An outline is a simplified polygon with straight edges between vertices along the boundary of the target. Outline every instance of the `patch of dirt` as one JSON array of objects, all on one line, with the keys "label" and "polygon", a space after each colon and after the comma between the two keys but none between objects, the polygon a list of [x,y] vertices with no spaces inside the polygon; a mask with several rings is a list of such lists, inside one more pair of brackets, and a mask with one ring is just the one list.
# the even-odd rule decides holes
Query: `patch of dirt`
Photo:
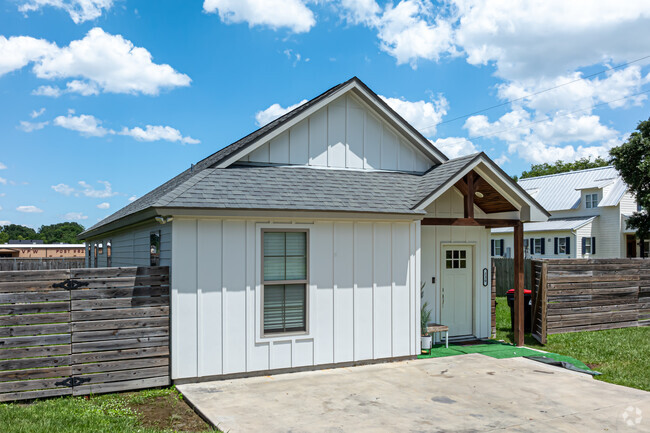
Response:
[{"label": "patch of dirt", "polygon": [[602,366],[600,365],[602,364],[594,363],[586,363],[586,364],[591,370],[595,370]]},{"label": "patch of dirt", "polygon": [[180,398],[172,394],[161,396],[148,398],[142,403],[129,402],[129,406],[137,412],[142,426],[149,428],[155,428],[163,430],[172,430],[178,432],[202,432],[213,431],[209,425],[200,417]]}]

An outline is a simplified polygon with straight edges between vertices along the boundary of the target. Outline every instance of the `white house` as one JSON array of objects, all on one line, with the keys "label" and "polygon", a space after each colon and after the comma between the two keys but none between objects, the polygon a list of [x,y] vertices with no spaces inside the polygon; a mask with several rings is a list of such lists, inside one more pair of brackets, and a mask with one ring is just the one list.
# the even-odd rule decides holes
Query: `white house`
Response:
[{"label": "white house", "polygon": [[[111,266],[160,264],[171,266],[172,378],[177,381],[234,374],[254,374],[281,369],[310,368],[409,357],[420,353],[420,296],[432,307],[432,320],[449,325],[451,337],[486,337],[490,336],[490,227],[505,225],[521,227],[521,221],[546,221],[548,213],[483,153],[450,160],[355,77],[333,88],[238,141],[214,153],[156,189],[87,230],[80,236],[89,244],[111,245]],[[107,265],[106,247],[96,262],[98,267]]]},{"label": "white house", "polygon": [[[523,179],[518,184],[540,203],[551,215],[548,221],[527,223],[524,226],[524,247],[527,255],[534,258],[607,258],[648,257],[650,249],[648,240],[640,240],[636,238],[633,230],[626,229],[625,219],[637,210],[636,199],[613,166],[597,168]],[[512,257],[513,234],[510,228],[494,228],[491,234],[491,255],[495,257]]]}]

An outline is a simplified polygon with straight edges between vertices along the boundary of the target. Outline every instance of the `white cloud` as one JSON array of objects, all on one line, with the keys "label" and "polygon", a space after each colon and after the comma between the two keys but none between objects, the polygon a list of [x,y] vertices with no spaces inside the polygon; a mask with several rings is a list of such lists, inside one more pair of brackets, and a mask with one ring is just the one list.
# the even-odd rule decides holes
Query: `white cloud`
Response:
[{"label": "white cloud", "polygon": [[11,221],[5,220],[0,220],[0,226],[9,225],[11,224]]},{"label": "white cloud", "polygon": [[441,18],[430,18],[432,13],[428,10],[429,2],[417,0],[403,0],[394,7],[388,5],[377,25],[381,49],[396,58],[398,64],[408,63],[415,69],[418,59],[438,60],[442,54],[447,53],[455,54],[453,43],[453,31],[450,23]]},{"label": "white cloud", "polygon": [[68,220],[84,220],[88,218],[89,217],[80,212],[70,212],[63,215],[63,219]]},{"label": "white cloud", "polygon": [[49,97],[58,98],[63,92],[59,87],[46,85],[42,85],[32,91],[32,95],[39,96],[45,96]]},{"label": "white cloud", "polygon": [[494,159],[494,161],[497,165],[501,166],[506,163],[510,161],[510,160],[506,154],[504,154],[506,153],[502,154],[498,157]]},{"label": "white cloud", "polygon": [[52,185],[51,188],[56,192],[67,196],[73,193],[74,192],[74,188],[70,187],[70,186],[63,183],[61,183],[56,185]]},{"label": "white cloud", "polygon": [[130,136],[139,141],[156,141],[161,140],[173,142],[179,142],[183,144],[196,144],[201,142],[189,136],[183,137],[179,130],[178,130],[169,126],[158,126],[146,125],[145,129],[138,127],[136,127],[129,129],[125,127],[118,133],[121,135],[125,135]]},{"label": "white cloud", "polygon": [[457,14],[456,42],[465,52],[469,63],[475,65],[495,64],[499,76],[509,79],[521,79],[533,77],[554,77],[583,66],[601,63],[607,61],[621,62],[648,55],[647,41],[650,37],[650,1],[627,1],[623,2],[583,0],[538,0],[514,3],[508,0],[486,2],[481,0],[453,0]]},{"label": "white cloud", "polygon": [[12,71],[17,70],[22,68],[31,62],[39,59],[46,55],[55,53],[58,49],[56,45],[43,39],[37,39],[25,36],[13,36],[8,39],[0,34],[0,76]]},{"label": "white cloud", "polygon": [[102,137],[108,134],[114,134],[114,131],[105,128],[101,126],[101,121],[90,115],[82,115],[76,116],[69,114],[66,116],[59,116],[54,119],[53,124],[70,130],[78,131],[84,136]]},{"label": "white cloud", "polygon": [[130,202],[134,202],[133,201],[137,200],[138,197],[136,196],[132,196],[128,198],[129,203]]},{"label": "white cloud", "polygon": [[381,9],[377,3],[373,0],[341,0],[340,4],[343,10],[344,18],[350,22],[356,24],[362,24],[373,25],[377,23],[378,15],[381,11]]},{"label": "white cloud", "polygon": [[6,185],[8,181],[7,180],[7,179],[0,177],[0,184]]},{"label": "white cloud", "polygon": [[285,108],[276,103],[273,104],[266,109],[261,111],[258,111],[255,115],[256,122],[258,126],[262,126],[276,119],[300,106],[307,102],[307,100],[303,100],[298,103]]},{"label": "white cloud", "polygon": [[28,133],[33,131],[42,129],[47,125],[50,123],[47,121],[42,122],[38,122],[20,121],[18,128]]},{"label": "white cloud", "polygon": [[36,118],[42,115],[46,110],[45,108],[42,108],[38,110],[33,110],[30,115],[31,118]]},{"label": "white cloud", "polygon": [[441,95],[429,102],[421,100],[419,101],[408,101],[403,99],[393,98],[389,98],[379,95],[382,99],[408,122],[417,129],[424,135],[430,137],[436,134],[436,125],[442,121],[442,117],[447,114],[447,110],[449,106],[448,102],[445,97]]},{"label": "white cloud", "polygon": [[177,72],[170,65],[153,63],[151,54],[145,48],[137,47],[120,35],[112,35],[105,32],[100,28],[92,28],[83,39],[73,41],[66,47],[61,48],[45,40],[28,37],[12,37],[8,39],[0,36],[0,75],[23,67],[34,61],[33,71],[38,78],[53,80],[58,79],[74,79],[66,84],[65,90],[52,86],[42,86],[35,90],[33,94],[57,97],[64,92],[75,92],[83,95],[96,94],[100,92],[156,95],[163,89],[189,85],[191,80],[187,75]]},{"label": "white cloud", "polygon": [[461,137],[448,137],[446,138],[439,138],[434,141],[430,140],[435,147],[441,151],[448,157],[451,159],[466,155],[472,154],[478,152],[477,148],[475,146],[471,141]]},{"label": "white cloud", "polygon": [[104,9],[109,10],[112,6],[114,0],[26,0],[21,3],[18,10],[25,13],[33,11],[36,11],[44,7],[48,6],[62,9],[69,14],[73,21],[77,24],[100,17]]},{"label": "white cloud", "polygon": [[107,181],[102,181],[98,181],[98,183],[104,185],[104,190],[99,190],[95,189],[90,185],[84,181],[79,181],[78,184],[84,189],[80,192],[85,196],[93,198],[106,198],[114,196],[118,194],[117,192],[113,192],[111,183]]},{"label": "white cloud", "polygon": [[6,165],[1,162],[0,163],[0,170],[6,169],[7,167]]},{"label": "white cloud", "polygon": [[203,10],[208,13],[218,13],[221,20],[226,23],[237,23],[246,22],[251,26],[266,26],[273,29],[286,28],[295,33],[308,32],[316,23],[313,12],[306,6],[304,0],[204,0]]},{"label": "white cloud", "polygon": [[16,209],[17,211],[25,213],[41,213],[44,211],[33,205],[24,205],[22,206],[18,206]]},{"label": "white cloud", "polygon": [[104,202],[97,205],[97,208],[102,209],[108,209],[110,208],[110,204],[108,202]]}]

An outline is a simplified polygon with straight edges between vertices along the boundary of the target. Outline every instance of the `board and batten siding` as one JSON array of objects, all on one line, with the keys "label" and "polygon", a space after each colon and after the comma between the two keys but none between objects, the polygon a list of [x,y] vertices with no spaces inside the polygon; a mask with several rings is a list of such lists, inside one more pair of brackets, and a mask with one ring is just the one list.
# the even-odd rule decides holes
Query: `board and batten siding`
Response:
[{"label": "board and batten siding", "polygon": [[[419,283],[414,276],[419,274],[419,222],[367,222],[323,221],[284,223],[271,223],[267,220],[199,219],[174,218],[172,235],[174,247],[172,262],[172,379],[178,379],[321,365],[415,355],[419,349]],[[260,259],[261,255],[260,235],[262,228],[306,228],[309,232],[308,328],[306,334],[261,337]]]},{"label": "board and batten siding", "polygon": [[[110,233],[99,237],[85,240],[86,245],[103,244],[102,254],[98,254],[98,262],[97,267],[107,267],[107,251],[106,244],[110,241],[112,246],[111,251],[111,267],[132,266],[150,266],[150,232],[159,230],[161,233],[160,266],[171,266],[172,246],[172,222],[165,224],[161,224],[154,222],[133,227],[117,232]],[[94,262],[90,264],[86,263],[87,267],[94,267]],[[86,262],[88,259],[88,254],[86,249]],[[94,259],[91,251],[91,261]]]},{"label": "board and batten siding", "polygon": [[273,139],[269,142],[262,145],[239,161],[245,162],[301,165],[342,168],[396,170],[411,172],[424,172],[432,166],[432,161],[412,145],[393,128],[372,114],[365,104],[352,95],[344,95]]}]

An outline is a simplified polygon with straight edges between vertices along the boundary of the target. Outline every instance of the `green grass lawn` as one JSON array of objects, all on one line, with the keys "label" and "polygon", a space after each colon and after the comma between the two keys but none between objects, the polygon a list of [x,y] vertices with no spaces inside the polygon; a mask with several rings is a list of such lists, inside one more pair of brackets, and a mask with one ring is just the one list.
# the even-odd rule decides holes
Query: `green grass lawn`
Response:
[{"label": "green grass lawn", "polygon": [[0,433],[83,433],[98,432],[135,433],[192,432],[213,432],[182,400],[182,396],[172,388],[165,388],[126,393],[99,395],[88,397],[63,397],[43,400],[30,403],[20,403],[0,404]]},{"label": "green grass lawn", "polygon": [[[589,331],[561,334],[549,335],[547,345],[543,346],[527,333],[525,337],[525,345],[531,347],[576,358],[583,362],[593,369],[603,373],[595,379],[608,382],[650,391],[650,368],[648,367],[650,358],[650,327],[639,327],[597,331]],[[498,297],[496,312],[496,338],[511,343],[515,341],[511,330],[510,311],[505,297]]]}]

